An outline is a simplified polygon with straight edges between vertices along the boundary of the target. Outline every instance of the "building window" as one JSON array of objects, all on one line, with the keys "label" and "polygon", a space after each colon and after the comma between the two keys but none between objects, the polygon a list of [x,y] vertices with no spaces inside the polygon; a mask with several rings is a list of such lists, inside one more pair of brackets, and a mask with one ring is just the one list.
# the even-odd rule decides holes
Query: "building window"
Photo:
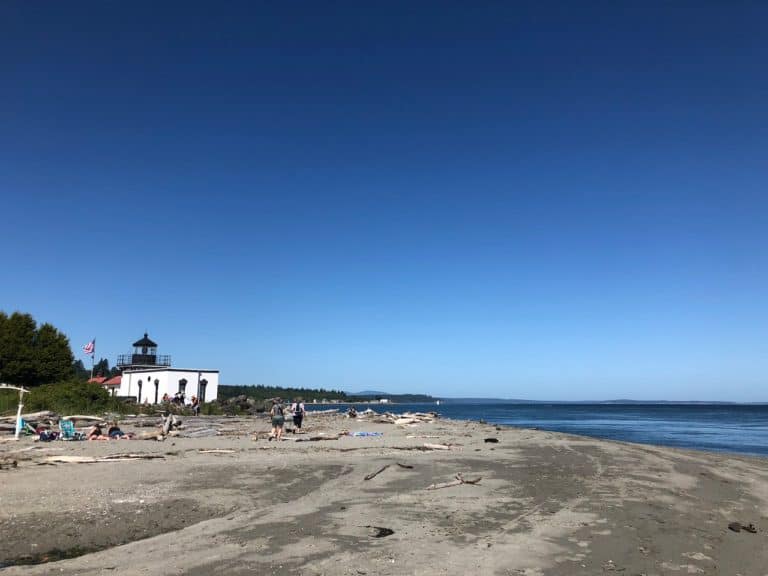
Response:
[{"label": "building window", "polygon": [[179,380],[178,385],[178,390],[179,394],[186,394],[186,390],[187,380],[183,378]]}]

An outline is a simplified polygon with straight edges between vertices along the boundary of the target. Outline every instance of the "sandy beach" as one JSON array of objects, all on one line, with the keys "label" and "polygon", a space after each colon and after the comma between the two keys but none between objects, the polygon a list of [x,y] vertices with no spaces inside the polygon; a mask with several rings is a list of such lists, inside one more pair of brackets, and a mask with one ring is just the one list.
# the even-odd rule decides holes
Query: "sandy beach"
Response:
[{"label": "sandy beach", "polygon": [[[6,575],[185,574],[416,575],[463,574],[524,575],[665,574],[768,575],[768,460],[603,441],[548,432],[441,419],[408,427],[334,415],[307,416],[305,432],[278,443],[265,439],[266,417],[185,420],[189,426],[216,422],[221,435],[199,438],[170,437],[163,442],[135,441],[33,443],[31,439],[0,443],[0,566]],[[333,435],[343,430],[382,434],[317,441],[295,441],[323,434]],[[131,453],[154,458],[105,460],[105,456]],[[728,529],[732,522],[756,526],[757,533]],[[54,462],[60,456],[77,457],[90,462]],[[450,449],[428,448],[424,444],[442,444]]]}]

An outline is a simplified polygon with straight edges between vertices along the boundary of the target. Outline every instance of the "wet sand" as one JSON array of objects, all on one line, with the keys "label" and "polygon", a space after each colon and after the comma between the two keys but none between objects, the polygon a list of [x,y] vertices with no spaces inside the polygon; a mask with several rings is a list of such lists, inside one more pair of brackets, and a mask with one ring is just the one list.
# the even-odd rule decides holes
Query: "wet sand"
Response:
[{"label": "wet sand", "polygon": [[[768,460],[605,441],[547,432],[443,419],[410,427],[310,414],[305,423],[309,433],[294,438],[343,430],[382,432],[382,437],[351,437],[315,442],[269,442],[262,436],[269,426],[265,418],[226,419],[227,435],[205,438],[169,438],[165,442],[137,441],[32,443],[31,439],[0,444],[0,463],[16,459],[19,467],[0,469],[0,563],[3,574],[192,574],[410,575],[469,574],[517,575],[678,574],[768,575]],[[163,458],[112,462],[41,464],[50,455],[97,456],[127,452],[154,454]],[[452,482],[457,474],[480,482],[428,490],[429,485]],[[729,522],[757,525],[757,533],[729,531]],[[425,443],[450,444],[451,450],[423,450]],[[202,453],[212,449],[235,450],[230,453]],[[390,465],[369,481],[364,477]]]}]

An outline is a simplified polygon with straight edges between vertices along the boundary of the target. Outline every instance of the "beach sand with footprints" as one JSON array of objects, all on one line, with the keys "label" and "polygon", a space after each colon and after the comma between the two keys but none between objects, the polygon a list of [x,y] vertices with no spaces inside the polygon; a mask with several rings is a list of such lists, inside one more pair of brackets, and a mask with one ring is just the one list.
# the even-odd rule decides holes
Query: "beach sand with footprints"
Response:
[{"label": "beach sand with footprints", "polygon": [[267,440],[267,418],[185,418],[183,430],[214,429],[217,436],[169,437],[164,441],[34,442],[30,439],[0,443],[0,564],[3,575],[189,574],[414,575],[469,574],[508,575],[681,574],[768,575],[768,460],[604,441],[549,432],[441,419],[397,425],[335,414],[308,414],[304,434],[288,434],[282,443]]}]

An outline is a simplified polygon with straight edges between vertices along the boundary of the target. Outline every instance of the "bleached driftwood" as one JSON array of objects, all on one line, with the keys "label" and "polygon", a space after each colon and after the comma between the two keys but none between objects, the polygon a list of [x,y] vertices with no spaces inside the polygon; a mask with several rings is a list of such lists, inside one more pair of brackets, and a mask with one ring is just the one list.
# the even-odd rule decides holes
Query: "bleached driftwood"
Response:
[{"label": "bleached driftwood", "polygon": [[363,479],[367,481],[372,479],[385,470],[391,465],[387,464],[382,467],[376,471],[372,473],[365,476]]},{"label": "bleached driftwood", "polygon": [[450,450],[452,446],[444,444],[425,443],[423,444],[424,448],[431,450]]},{"label": "bleached driftwood", "polygon": [[98,416],[86,415],[72,415],[66,416],[61,417],[61,420],[81,421],[98,422],[105,422],[104,418]]},{"label": "bleached driftwood", "polygon": [[42,464],[71,463],[89,463],[108,462],[132,460],[147,459],[163,459],[165,455],[152,454],[126,453],[124,454],[116,454],[99,457],[66,455],[49,456],[42,460]]},{"label": "bleached driftwood", "polygon": [[343,436],[346,436],[346,432],[341,432],[336,434],[330,435],[320,434],[312,436],[305,438],[296,438],[295,441],[298,442],[316,441],[331,440],[337,440]]},{"label": "bleached driftwood", "polygon": [[214,428],[201,428],[197,429],[191,430],[186,430],[177,434],[174,431],[173,435],[181,437],[190,438],[210,437],[219,435],[219,431]]},{"label": "bleached driftwood", "polygon": [[[20,417],[26,421],[37,421],[43,419],[57,419],[58,415],[51,411],[41,411],[39,412],[22,414]],[[4,416],[0,417],[0,422],[16,422],[16,415],[11,416]]]},{"label": "bleached driftwood", "polygon": [[483,477],[479,477],[475,479],[464,479],[461,473],[457,473],[455,476],[456,480],[449,482],[442,483],[432,484],[425,489],[428,490],[435,490],[449,487],[456,486],[463,484],[477,485]]}]

